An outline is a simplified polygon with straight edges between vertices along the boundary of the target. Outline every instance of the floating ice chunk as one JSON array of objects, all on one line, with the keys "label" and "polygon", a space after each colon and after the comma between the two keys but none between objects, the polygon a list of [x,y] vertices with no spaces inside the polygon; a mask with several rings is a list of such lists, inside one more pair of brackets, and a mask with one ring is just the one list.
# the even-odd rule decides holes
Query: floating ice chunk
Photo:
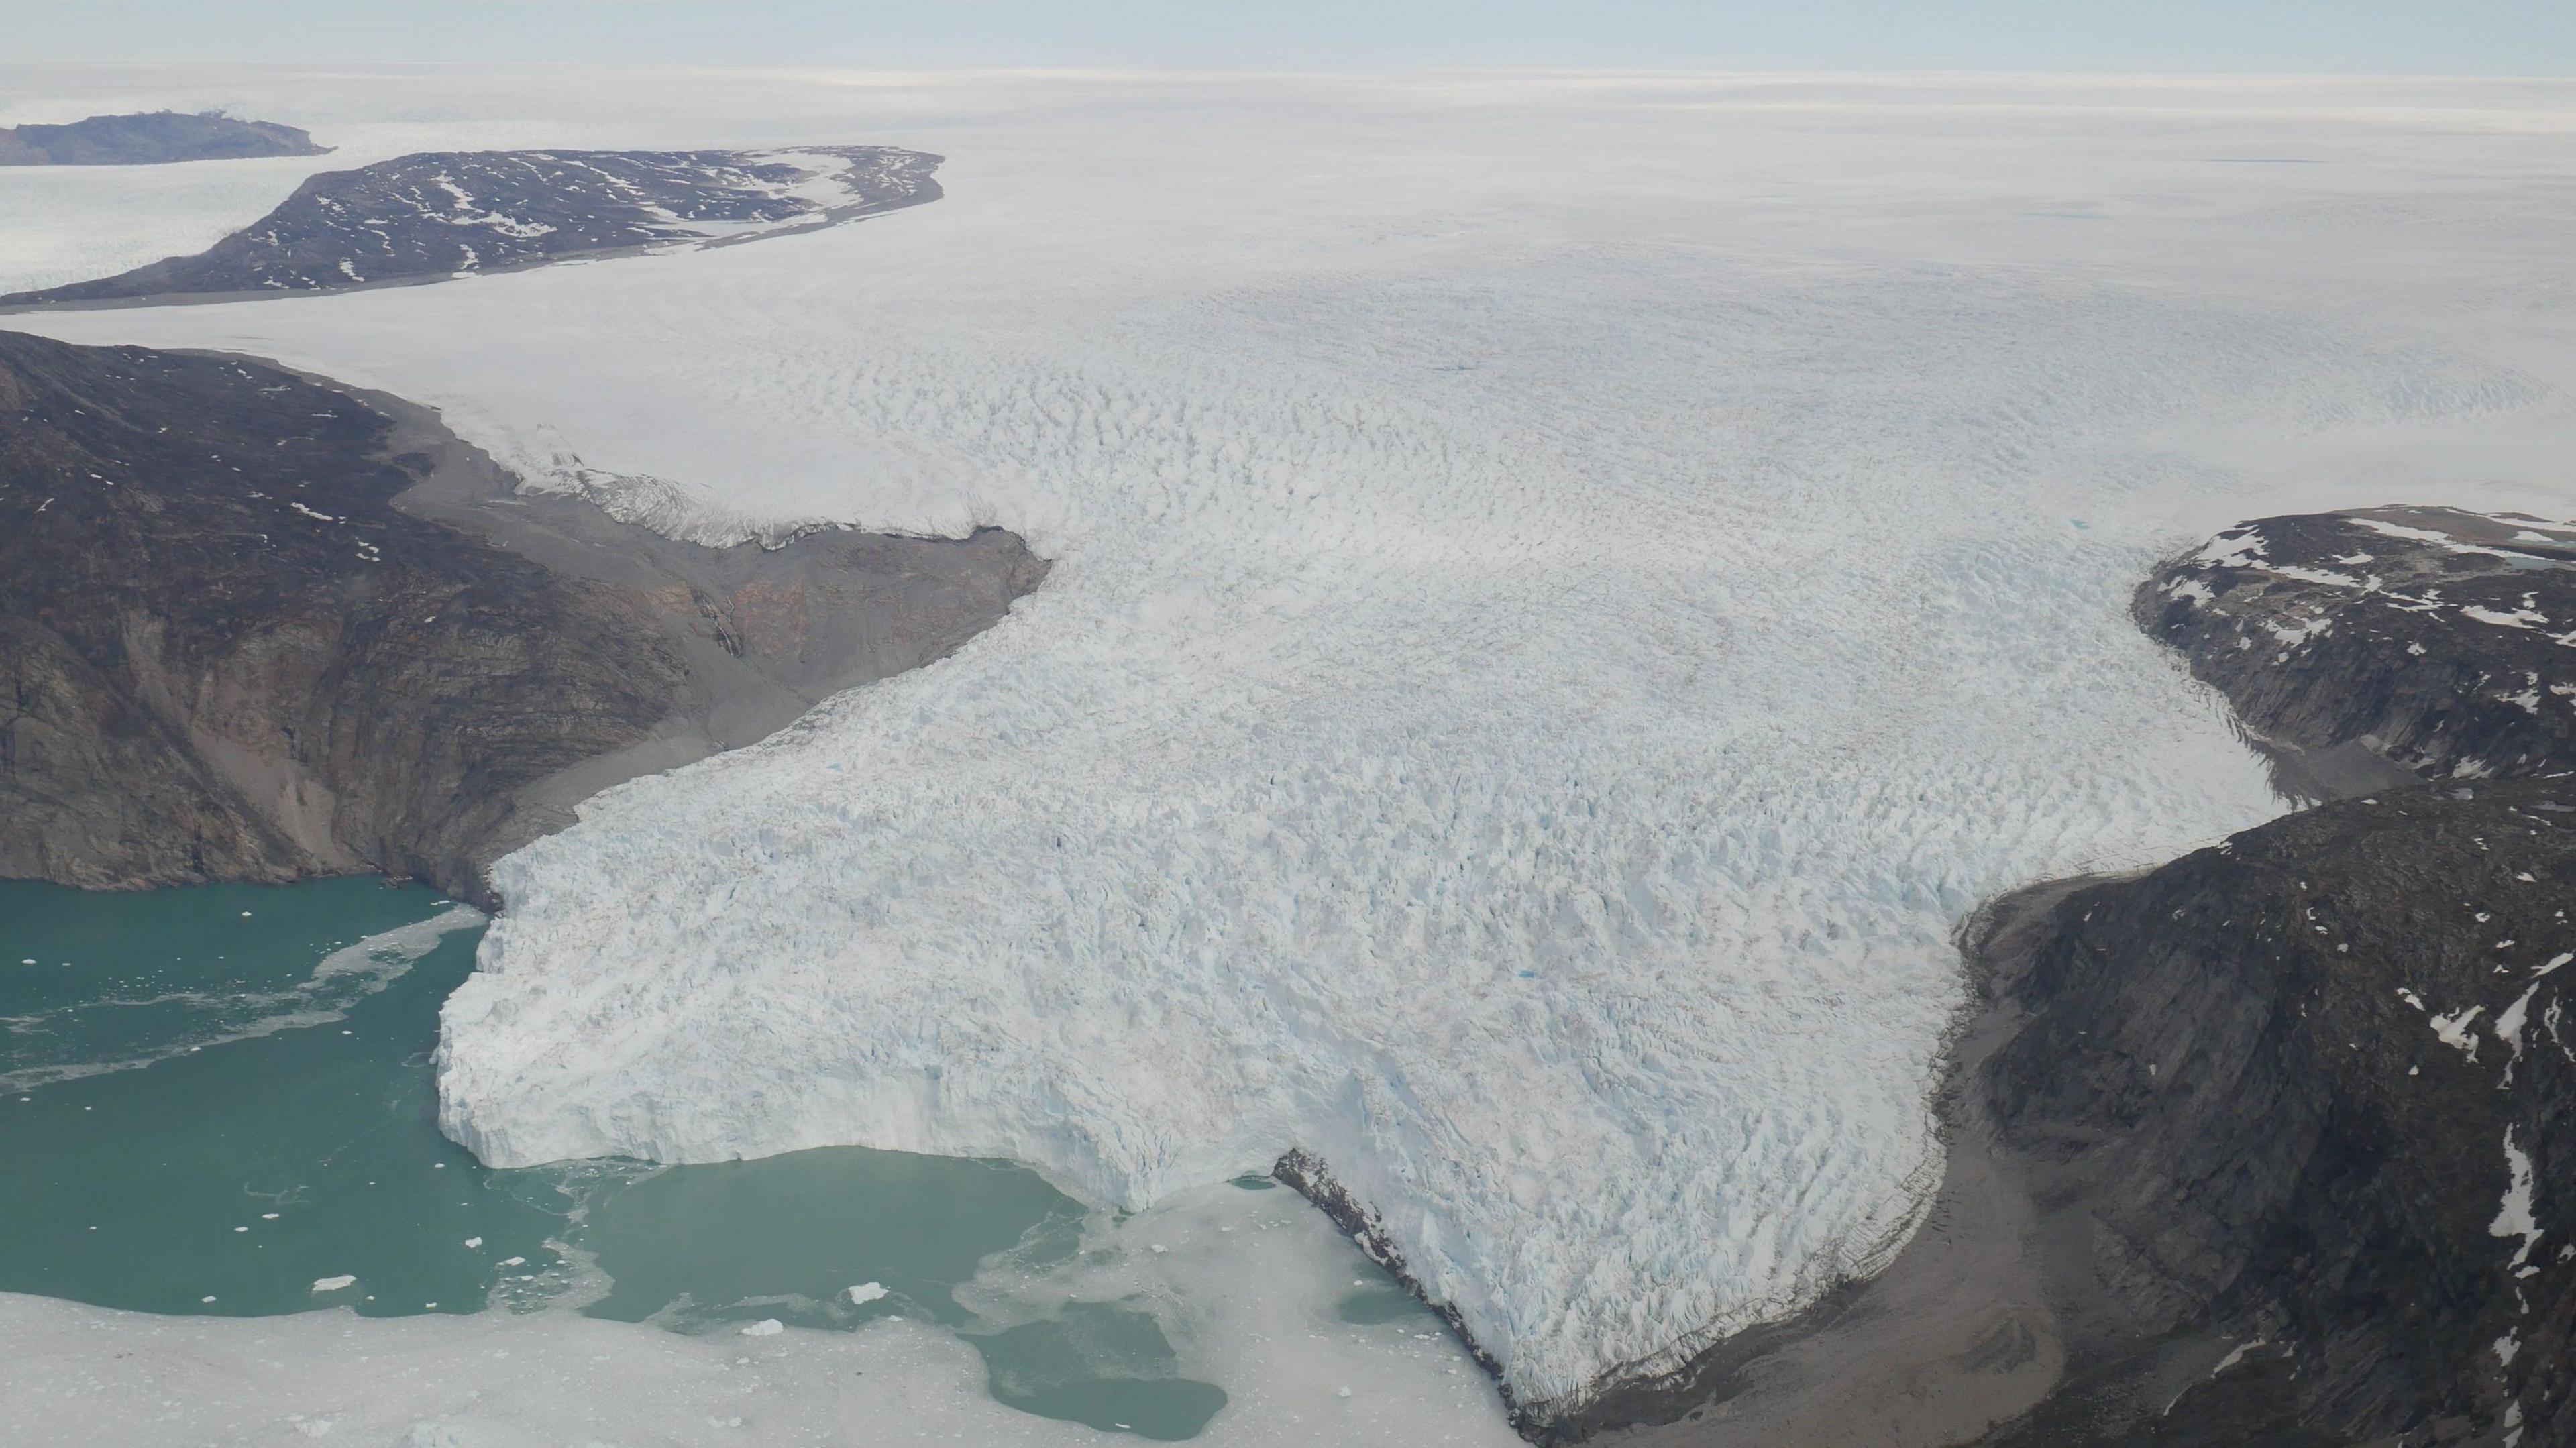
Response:
[{"label": "floating ice chunk", "polygon": [[469,1250],[479,1249],[483,1245],[484,1239],[479,1236],[466,1238],[463,1245]]},{"label": "floating ice chunk", "polygon": [[357,1279],[352,1273],[315,1279],[310,1290],[314,1293],[327,1293],[345,1289],[353,1285]]},{"label": "floating ice chunk", "polygon": [[777,1335],[784,1331],[783,1323],[779,1319],[772,1318],[760,1320],[744,1326],[740,1330],[741,1335],[752,1337],[763,1337]]},{"label": "floating ice chunk", "polygon": [[889,1295],[888,1290],[880,1283],[874,1281],[848,1287],[845,1291],[845,1296],[852,1305],[862,1305],[885,1298]]}]

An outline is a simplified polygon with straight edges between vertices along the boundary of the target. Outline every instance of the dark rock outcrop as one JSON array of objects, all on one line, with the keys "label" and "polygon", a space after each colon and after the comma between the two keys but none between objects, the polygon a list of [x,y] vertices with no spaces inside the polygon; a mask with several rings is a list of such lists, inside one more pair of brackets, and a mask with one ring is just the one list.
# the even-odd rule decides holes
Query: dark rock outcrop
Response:
[{"label": "dark rock outcrop", "polygon": [[2134,612],[2142,628],[2182,653],[2195,675],[2226,693],[2241,723],[2288,762],[2292,789],[2315,799],[2405,780],[2407,775],[2472,778],[2533,774],[2576,764],[2576,530],[2535,520],[2426,508],[2380,508],[2355,512],[2272,518],[2233,527],[2197,553],[2167,566],[2137,592]]},{"label": "dark rock outcrop", "polygon": [[201,160],[325,154],[332,148],[315,145],[308,133],[300,129],[268,122],[238,120],[220,112],[190,113],[162,112],[92,116],[69,124],[30,124],[0,129],[0,165],[106,165],[171,163]]},{"label": "dark rock outcrop", "polygon": [[607,784],[760,738],[825,694],[929,661],[995,620],[1045,572],[1011,534],[942,541],[824,532],[777,550],[692,548],[608,520],[587,502],[512,495],[507,477],[422,414],[240,359],[75,346],[0,332],[0,874],[97,888],[375,871],[420,877],[487,904],[482,864],[569,818],[572,804]]},{"label": "dark rock outcrop", "polygon": [[[2322,1442],[2432,1435],[2448,1419],[2502,1432],[2519,1421],[2538,1443],[2576,1442],[2576,1263],[2568,1259],[2576,1197],[2576,963],[2576,778],[2512,780],[2347,800],[2291,816],[2136,878],[2081,888],[2056,907],[2036,946],[1999,985],[2029,1018],[1987,1070],[1988,1100],[2043,1206],[2076,1206],[2077,1237],[2063,1266],[2070,1376],[2051,1408],[2000,1443],[2158,1442],[2167,1405],[2132,1392],[2149,1344],[2199,1334],[2256,1344],[2285,1365],[2271,1412]],[[2233,1392],[2204,1380],[2192,1393]]]},{"label": "dark rock outcrop", "polygon": [[937,199],[936,155],[884,147],[828,146],[758,153],[542,151],[424,153],[311,177],[271,213],[194,256],[171,258],[108,278],[0,297],[0,304],[24,306],[221,295],[303,293],[399,282],[419,282],[683,244],[726,244],[846,221]]},{"label": "dark rock outcrop", "polygon": [[[1985,1071],[1986,1100],[2041,1203],[2074,1223],[2053,1266],[2071,1342],[2068,1375],[2055,1394],[1996,1444],[2576,1441],[2576,1028],[2565,994],[2576,981],[2576,653],[2576,532],[2530,519],[2386,508],[2240,524],[2140,589],[2136,611],[2316,795],[2344,795],[2135,878],[2071,892],[2022,951],[1988,953],[1995,991],[2028,1018]],[[2180,1395],[2146,1393],[2163,1344],[2216,1336],[2254,1348]]]}]

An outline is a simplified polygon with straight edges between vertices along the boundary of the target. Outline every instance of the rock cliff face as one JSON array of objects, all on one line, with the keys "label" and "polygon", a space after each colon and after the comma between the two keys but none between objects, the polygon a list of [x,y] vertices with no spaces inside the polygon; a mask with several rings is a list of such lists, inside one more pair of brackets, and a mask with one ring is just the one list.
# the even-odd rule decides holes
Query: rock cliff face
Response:
[{"label": "rock cliff face", "polygon": [[[1999,994],[2029,1017],[1985,1071],[1987,1102],[2043,1206],[2069,1210],[2058,1281],[2089,1310],[2068,1315],[2069,1375],[2048,1403],[1996,1442],[2375,1441],[2576,1441],[2576,1011],[2576,925],[2576,533],[2536,521],[2417,508],[2261,520],[2231,530],[2141,588],[2137,612],[2317,794],[2346,795],[2146,874],[2069,893],[2021,951],[1989,952]],[[2167,1402],[2147,1399],[2159,1343],[2213,1335],[2248,1348],[2228,1368]]]},{"label": "rock cliff face", "polygon": [[692,549],[608,522],[585,503],[512,497],[499,474],[420,413],[396,418],[347,392],[238,359],[79,347],[0,332],[0,821],[0,874],[102,888],[385,870],[488,903],[480,865],[569,817],[570,805],[606,784],[759,738],[826,693],[933,659],[997,618],[1044,573],[1015,538],[994,531],[960,543],[824,534],[777,551]]},{"label": "rock cliff face", "polygon": [[154,164],[201,160],[324,154],[331,148],[315,145],[306,131],[274,123],[240,120],[216,112],[193,114],[164,112],[92,116],[75,123],[0,128],[0,165],[57,165]]}]

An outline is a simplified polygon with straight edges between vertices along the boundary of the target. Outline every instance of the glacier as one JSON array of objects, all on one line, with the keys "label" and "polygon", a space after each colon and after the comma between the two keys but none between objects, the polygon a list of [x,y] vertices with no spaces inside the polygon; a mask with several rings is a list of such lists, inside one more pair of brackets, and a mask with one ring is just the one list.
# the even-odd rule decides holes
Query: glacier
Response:
[{"label": "glacier", "polygon": [[1950,932],[1987,895],[2033,878],[2151,863],[2279,808],[2221,711],[2126,622],[2130,585],[2183,539],[2296,502],[2564,499],[2572,298],[2555,261],[2576,88],[2561,84],[1635,78],[856,78],[675,79],[656,104],[496,79],[444,103],[561,118],[560,144],[882,142],[942,152],[946,200],[861,226],[714,250],[309,300],[13,318],[65,339],[234,347],[427,402],[528,480],[709,544],[845,524],[937,535],[1000,524],[1056,561],[1046,586],[948,660],[834,699],[765,744],[615,788],[495,873],[507,907],[444,1018],[442,1124],[496,1166],[609,1153],[696,1162],[838,1143],[1024,1160],[1087,1201],[1134,1210],[1306,1149],[1377,1214],[1429,1296],[1452,1307],[1523,1405],[1575,1402],[1607,1374],[1653,1371],[1879,1266],[1907,1239],[1942,1167],[1926,1099],[1964,990]]}]

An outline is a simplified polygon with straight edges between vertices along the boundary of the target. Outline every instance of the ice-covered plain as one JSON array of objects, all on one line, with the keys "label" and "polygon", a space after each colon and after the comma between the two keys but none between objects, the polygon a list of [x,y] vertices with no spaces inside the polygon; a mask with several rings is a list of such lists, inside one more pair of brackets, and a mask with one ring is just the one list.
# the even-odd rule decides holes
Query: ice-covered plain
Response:
[{"label": "ice-covered plain", "polygon": [[667,78],[651,104],[580,74],[361,91],[305,82],[291,122],[499,138],[514,144],[894,143],[944,153],[946,200],[864,225],[745,247],[309,300],[14,319],[66,339],[236,347],[428,402],[540,487],[577,488],[677,535],[726,542],[831,522],[941,534],[999,523],[1057,560],[1047,586],[949,660],[834,700],[767,744],[617,789],[499,871],[508,908],[445,1020],[444,1120],[495,1163],[619,1152],[695,1161],[837,1143],[1021,1158],[1091,1201],[1139,1207],[1305,1148],[1324,1158],[1530,1402],[1576,1396],[1605,1371],[1662,1365],[1881,1262],[1910,1230],[1941,1169],[1924,1101],[1961,987],[1950,930],[1989,893],[2032,878],[2160,858],[2276,808],[2219,710],[2126,622],[2127,591],[2163,550],[2235,518],[2333,502],[2443,501],[2564,513],[2575,292],[2562,265],[2576,87],[2538,83],[2005,81],[1646,77],[1321,80],[804,76]]}]

